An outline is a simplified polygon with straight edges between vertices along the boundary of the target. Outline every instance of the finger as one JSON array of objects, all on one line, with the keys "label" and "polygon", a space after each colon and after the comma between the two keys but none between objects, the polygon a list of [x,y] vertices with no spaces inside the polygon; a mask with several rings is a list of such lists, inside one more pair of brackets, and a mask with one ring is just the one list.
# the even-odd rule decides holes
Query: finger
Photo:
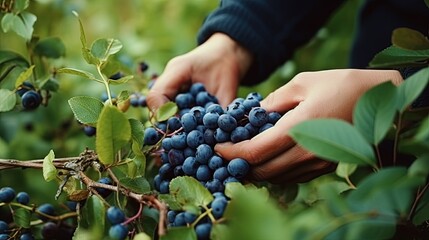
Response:
[{"label": "finger", "polygon": [[296,183],[302,183],[310,181],[316,178],[329,173],[333,172],[336,168],[336,163],[326,161],[318,159],[315,159],[315,161],[298,167],[291,171],[270,179],[267,181],[277,184],[282,184],[289,183],[287,184]]},{"label": "finger", "polygon": [[282,113],[284,113],[293,108],[297,105],[304,100],[304,92],[299,85],[293,83],[296,81],[293,79],[288,83],[284,85],[268,95],[268,96],[261,101],[261,107],[265,109],[265,110],[269,112],[276,111]]}]

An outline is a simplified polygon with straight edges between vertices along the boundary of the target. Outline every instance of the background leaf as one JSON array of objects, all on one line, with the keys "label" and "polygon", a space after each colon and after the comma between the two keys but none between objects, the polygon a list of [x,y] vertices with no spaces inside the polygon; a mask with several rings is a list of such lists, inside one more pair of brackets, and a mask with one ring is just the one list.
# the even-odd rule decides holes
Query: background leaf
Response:
[{"label": "background leaf", "polygon": [[398,105],[399,111],[402,112],[416,99],[428,84],[429,80],[429,67],[427,67],[423,69],[414,74],[409,77],[400,85],[399,84],[398,92],[399,90]]},{"label": "background leaf", "polygon": [[61,68],[57,70],[57,73],[65,73],[74,75],[82,77],[93,80],[97,80],[92,73],[83,70],[71,68]]},{"label": "background leaf", "polygon": [[34,52],[39,55],[42,56],[50,58],[59,58],[63,56],[65,56],[66,50],[65,46],[61,39],[57,37],[49,37],[39,41],[36,45],[34,49]]},{"label": "background leaf", "polygon": [[341,162],[337,165],[336,172],[337,176],[338,176],[345,179],[346,178],[347,178],[357,169],[357,165],[356,164]]},{"label": "background leaf", "polygon": [[96,148],[100,161],[104,164],[112,164],[114,161],[116,153],[120,149],[130,140],[131,136],[131,128],[128,120],[125,115],[121,112],[115,107],[107,105],[103,109],[100,115],[97,123],[96,144]]},{"label": "background leaf", "polygon": [[76,119],[83,124],[94,125],[97,123],[100,114],[104,106],[104,105],[99,99],[87,96],[77,96],[68,100],[68,102],[74,114]]},{"label": "background leaf", "polygon": [[399,48],[394,46],[391,46],[376,54],[369,64],[369,66],[373,68],[390,67],[407,67],[415,65],[418,66],[424,66],[425,62],[424,61],[429,59],[429,50],[411,50]]},{"label": "background leaf", "polygon": [[101,60],[102,61],[106,61],[109,56],[114,54],[120,51],[122,47],[122,43],[118,40],[109,38],[110,39],[101,38],[103,39],[98,39],[92,44],[91,48],[91,52],[93,56]]},{"label": "background leaf", "polygon": [[365,93],[358,101],[355,107],[353,117],[353,124],[365,138],[369,142],[376,145],[383,139],[388,131],[392,126],[396,111],[396,87],[389,81],[376,86]]},{"label": "background leaf", "polygon": [[375,167],[375,156],[371,146],[357,130],[350,124],[342,120],[330,119],[315,119],[300,123],[294,127],[289,132],[290,136],[300,145],[314,153],[318,156],[331,161],[353,163],[360,165],[369,165]]},{"label": "background leaf", "polygon": [[16,96],[15,92],[11,91],[7,89],[0,89],[0,112],[4,112],[12,110],[15,107],[17,99]]},{"label": "background leaf", "polygon": [[393,31],[392,36],[392,44],[395,46],[406,49],[411,50],[422,50],[429,49],[429,40],[421,33],[420,32],[413,29],[407,28],[398,28]]}]

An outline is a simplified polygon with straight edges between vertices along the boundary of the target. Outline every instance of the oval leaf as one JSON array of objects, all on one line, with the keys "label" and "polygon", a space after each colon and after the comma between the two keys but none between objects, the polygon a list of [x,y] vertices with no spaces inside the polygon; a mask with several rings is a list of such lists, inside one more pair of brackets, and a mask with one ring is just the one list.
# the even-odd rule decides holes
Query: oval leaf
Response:
[{"label": "oval leaf", "polygon": [[393,31],[392,38],[392,44],[398,47],[410,50],[422,50],[429,49],[429,41],[423,34],[418,31],[408,28],[398,28]]},{"label": "oval leaf", "polygon": [[369,142],[376,145],[384,138],[388,131],[392,126],[396,111],[396,104],[395,99],[397,88],[389,81],[381,84],[367,91],[358,101],[354,110],[353,118],[353,122],[355,126],[365,138]]},{"label": "oval leaf", "polygon": [[178,109],[177,105],[173,102],[172,103],[171,101],[164,104],[157,110],[156,114],[156,118],[158,122],[161,122],[166,120],[174,115],[175,115],[178,110]]},{"label": "oval leaf", "polygon": [[17,98],[15,92],[11,91],[7,89],[0,89],[0,112],[4,112],[12,110],[16,104]]},{"label": "oval leaf", "polygon": [[5,50],[1,50],[0,53],[0,66],[8,62],[12,62],[12,61],[18,65],[25,67],[28,67],[29,65],[28,61],[22,56],[15,52]]},{"label": "oval leaf", "polygon": [[341,162],[337,165],[336,172],[337,176],[338,176],[345,179],[349,177],[357,168],[357,166],[356,164]]},{"label": "oval leaf", "polygon": [[360,165],[370,165],[375,167],[375,156],[371,146],[357,130],[350,124],[344,121],[333,119],[316,119],[314,120],[304,121],[291,129],[289,133],[297,143],[310,151],[314,153],[318,156],[331,161],[353,163]]},{"label": "oval leaf", "polygon": [[23,208],[19,208],[13,211],[13,216],[14,222],[17,226],[25,228],[29,228],[30,226],[31,216],[31,212],[28,210]]},{"label": "oval leaf", "polygon": [[133,178],[134,179],[130,178],[126,177],[127,178],[123,178],[119,179],[120,184],[130,190],[136,193],[147,193],[151,190],[149,182],[143,177]]},{"label": "oval leaf", "polygon": [[424,178],[425,180],[429,174],[429,154],[426,154],[416,159],[411,165],[408,170],[408,174],[411,176],[419,176]]},{"label": "oval leaf", "polygon": [[130,140],[131,136],[131,128],[128,120],[124,114],[115,107],[109,105],[104,107],[99,117],[97,124],[96,143],[96,147],[97,153],[101,162],[105,164],[111,164],[114,162],[115,156],[118,150],[122,147]]},{"label": "oval leaf", "polygon": [[35,53],[41,56],[44,56],[50,58],[59,58],[65,55],[65,53],[66,49],[64,44],[59,37],[51,37],[42,40],[37,43],[34,50]]},{"label": "oval leaf", "polygon": [[17,88],[23,84],[33,73],[33,68],[34,70],[35,65],[33,65],[31,66],[20,74],[15,82],[15,88]]},{"label": "oval leaf", "polygon": [[57,174],[57,170],[54,165],[53,162],[55,155],[52,149],[50,151],[43,161],[43,176],[45,180],[46,181],[48,182],[55,179]]},{"label": "oval leaf", "polygon": [[70,98],[68,102],[77,120],[83,124],[94,125],[96,124],[100,114],[104,106],[104,105],[99,99],[91,97],[85,96],[77,96],[77,97]]},{"label": "oval leaf", "polygon": [[403,112],[420,94],[428,84],[429,80],[429,67],[427,67],[408,77],[399,87],[398,90],[398,108],[400,112]]},{"label": "oval leaf", "polygon": [[57,73],[65,73],[74,75],[86,78],[93,80],[97,80],[94,76],[94,75],[88,72],[82,70],[71,68],[62,68],[57,70]]},{"label": "oval leaf", "polygon": [[103,39],[98,39],[92,44],[91,48],[91,52],[93,56],[101,60],[102,61],[106,61],[109,56],[119,52],[122,47],[122,43],[119,40],[115,39],[109,39],[101,38]]},{"label": "oval leaf", "polygon": [[429,59],[429,50],[410,50],[399,48],[394,46],[390,46],[379,53],[373,58],[369,65],[374,68],[389,67],[408,67],[411,65],[418,65],[425,66],[425,60]]},{"label": "oval leaf", "polygon": [[212,195],[201,183],[194,178],[187,176],[177,177],[170,182],[170,193],[182,207],[191,206],[205,206],[209,204],[213,199]]}]

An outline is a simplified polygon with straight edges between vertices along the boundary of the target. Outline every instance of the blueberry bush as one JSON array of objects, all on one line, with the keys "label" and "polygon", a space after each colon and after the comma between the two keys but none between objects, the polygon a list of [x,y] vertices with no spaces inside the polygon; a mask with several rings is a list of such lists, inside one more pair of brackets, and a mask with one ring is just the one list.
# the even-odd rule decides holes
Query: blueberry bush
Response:
[{"label": "blueberry bush", "polygon": [[[305,58],[319,49],[319,57],[331,49],[321,34],[265,83],[253,88],[240,88],[239,97],[223,109],[201,83],[192,84],[155,112],[148,111],[145,97],[166,61],[172,56],[191,48],[193,39],[184,37],[195,33],[200,24],[188,18],[190,11],[203,17],[217,4],[202,4],[196,0],[106,3],[105,2],[0,0],[1,29],[0,40],[0,204],[0,239],[200,239],[426,239],[429,234],[429,120],[427,108],[411,107],[416,98],[429,84],[429,41],[424,34],[405,28],[396,29],[392,34],[392,45],[375,56],[370,66],[376,68],[409,68],[416,72],[399,86],[383,83],[371,89],[360,98],[354,110],[353,124],[339,120],[321,119],[306,121],[295,126],[289,133],[296,142],[319,157],[337,163],[336,171],[306,183],[282,186],[263,182],[249,182],[246,176],[251,169],[246,159],[238,158],[228,161],[217,155],[213,148],[216,143],[244,141],[275,125],[282,115],[259,107],[263,96],[305,66],[325,68],[321,60]],[[354,10],[357,1],[352,1],[325,27],[324,32],[343,23],[335,18]],[[351,33],[344,29],[329,39],[336,41]],[[126,29],[117,39],[111,28]],[[93,12],[118,12],[117,16],[98,14]],[[128,24],[111,26],[112,21]],[[130,25],[138,30],[131,35]],[[167,54],[165,49],[176,49]],[[340,55],[338,62],[345,62]],[[193,30],[186,36],[187,29]]]}]

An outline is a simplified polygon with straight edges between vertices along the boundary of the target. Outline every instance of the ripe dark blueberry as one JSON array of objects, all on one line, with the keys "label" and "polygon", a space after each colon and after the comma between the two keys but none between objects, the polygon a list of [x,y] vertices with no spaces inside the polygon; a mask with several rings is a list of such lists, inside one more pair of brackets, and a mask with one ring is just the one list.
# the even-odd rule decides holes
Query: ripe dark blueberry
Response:
[{"label": "ripe dark blueberry", "polygon": [[248,162],[245,160],[241,158],[235,158],[228,163],[227,168],[230,175],[238,179],[240,179],[247,175],[248,172],[250,167]]},{"label": "ripe dark blueberry", "polygon": [[162,123],[156,123],[155,126],[156,130],[166,133],[164,132],[167,132],[167,124],[164,122],[160,122]]},{"label": "ripe dark blueberry", "polygon": [[197,125],[198,125],[196,117],[192,113],[188,112],[188,113],[183,114],[181,118],[181,122],[185,132],[189,132],[195,129],[196,129]]},{"label": "ripe dark blueberry", "polygon": [[274,126],[272,125],[274,124],[268,123],[264,124],[264,125],[260,127],[259,132],[260,133]]},{"label": "ripe dark blueberry", "polygon": [[233,103],[229,105],[228,104],[226,112],[233,117],[238,121],[244,118],[246,111],[246,110],[242,103]]},{"label": "ripe dark blueberry", "polygon": [[191,130],[193,131],[189,132],[186,138],[186,142],[189,147],[194,149],[198,147],[200,145],[204,143],[204,134],[201,132],[197,130]]},{"label": "ripe dark blueberry", "polygon": [[230,103],[233,104],[242,104],[243,103],[245,99],[241,97],[239,97],[235,99]]},{"label": "ripe dark blueberry", "polygon": [[176,149],[172,149],[168,152],[168,156],[169,162],[171,165],[172,166],[182,165],[185,159],[184,155],[182,150]]},{"label": "ripe dark blueberry", "polygon": [[219,114],[216,112],[208,112],[204,115],[203,120],[203,122],[204,126],[210,129],[216,129],[218,126],[218,122]]},{"label": "ripe dark blueberry", "polygon": [[29,194],[25,192],[19,192],[16,196],[16,201],[21,204],[26,205],[29,203],[30,199]]},{"label": "ripe dark blueberry", "polygon": [[186,160],[186,158],[191,156],[194,157],[195,157],[195,149],[193,149],[189,147],[188,147],[183,150],[185,158]]},{"label": "ripe dark blueberry", "polygon": [[204,133],[207,128],[203,125],[197,125],[196,130],[201,131],[199,132]]},{"label": "ripe dark blueberry", "polygon": [[179,118],[177,117],[170,117],[167,121],[167,126],[168,132],[173,132],[181,128],[182,126],[182,124]]},{"label": "ripe dark blueberry", "polygon": [[237,127],[237,121],[234,117],[229,114],[223,114],[219,116],[218,120],[218,124],[219,128],[223,130],[223,131],[230,132]]},{"label": "ripe dark blueberry", "polygon": [[108,221],[113,225],[118,224],[124,222],[126,218],[124,212],[119,208],[115,206],[110,206],[112,207],[109,207],[106,214],[107,216]]},{"label": "ripe dark blueberry", "polygon": [[185,226],[186,224],[185,217],[185,213],[183,212],[181,212],[177,214],[175,218],[174,225],[175,226]]},{"label": "ripe dark blueberry", "polygon": [[131,106],[136,107],[140,106],[139,101],[138,102],[140,95],[138,94],[134,94],[136,93],[130,95],[130,102]]},{"label": "ripe dark blueberry", "polygon": [[186,139],[187,137],[185,133],[183,132],[179,132],[171,137],[172,141],[171,143],[173,148],[180,149],[185,149],[187,146]]},{"label": "ripe dark blueberry", "polygon": [[87,125],[86,124],[83,128],[85,134],[90,137],[95,135],[96,133],[96,128],[92,126]]},{"label": "ripe dark blueberry", "polygon": [[187,157],[184,162],[182,166],[182,168],[185,174],[189,176],[191,176],[195,175],[199,166],[199,164],[195,159],[195,157]]},{"label": "ripe dark blueberry", "polygon": [[153,180],[154,188],[158,191],[160,191],[160,185],[162,180],[160,175],[158,174],[156,175],[155,176]]},{"label": "ripe dark blueberry", "polygon": [[214,198],[225,198],[226,200],[226,197],[224,193],[222,192],[215,192],[212,194]]},{"label": "ripe dark blueberry", "polygon": [[142,72],[146,72],[144,71],[148,70],[149,66],[146,62],[142,61],[144,62],[140,62],[139,65],[139,70]]},{"label": "ripe dark blueberry", "polygon": [[173,210],[169,210],[167,213],[167,219],[169,223],[173,223],[177,214],[177,212]]},{"label": "ripe dark blueberry", "polygon": [[139,96],[137,102],[138,100],[138,106],[145,107],[147,106],[146,96],[142,95]]},{"label": "ripe dark blueberry", "polygon": [[178,165],[177,167],[176,165],[173,171],[175,177],[180,176],[184,176],[185,174],[183,170],[183,166],[182,165]]},{"label": "ripe dark blueberry", "polygon": [[196,95],[200,92],[206,91],[206,90],[203,84],[201,83],[195,83],[193,84],[192,84],[189,91],[190,91],[190,93],[194,96],[198,96]]},{"label": "ripe dark blueberry", "polygon": [[221,143],[226,142],[230,140],[230,133],[219,128],[217,128],[214,132],[214,137],[217,143]]},{"label": "ripe dark blueberry", "polygon": [[191,108],[189,112],[194,115],[197,121],[197,124],[203,124],[203,118],[206,113],[205,108],[200,106],[193,106],[195,107]]},{"label": "ripe dark blueberry", "polygon": [[200,163],[201,164],[208,164],[209,159],[213,156],[213,150],[209,145],[205,144],[202,144],[198,146],[196,150],[195,157],[196,161]]},{"label": "ripe dark blueberry", "polygon": [[144,132],[144,144],[147,145],[153,145],[157,143],[160,139],[160,137],[156,129],[152,127],[147,127]]},{"label": "ripe dark blueberry", "polygon": [[43,239],[57,239],[57,237],[59,230],[58,225],[53,222],[47,222],[43,224],[42,231],[41,233],[43,237]]},{"label": "ripe dark blueberry", "polygon": [[251,137],[249,132],[246,127],[239,126],[232,131],[230,136],[231,142],[235,143],[240,142],[246,140],[251,138],[249,137]]},{"label": "ripe dark blueberry", "polygon": [[5,233],[9,228],[8,224],[4,221],[0,220],[0,234],[3,233]]},{"label": "ripe dark blueberry", "polygon": [[260,103],[259,100],[258,100],[253,97],[248,97],[250,98],[246,98],[243,102],[243,106],[244,106],[246,111],[249,112],[252,108],[256,107],[260,107]]},{"label": "ripe dark blueberry", "polygon": [[28,232],[27,233],[23,233],[20,237],[20,240],[34,240],[34,238],[32,234]]},{"label": "ripe dark blueberry", "polygon": [[169,163],[165,163],[159,168],[159,172],[158,172],[162,180],[163,179],[171,179],[173,176],[173,171],[174,167]]},{"label": "ripe dark blueberry", "polygon": [[200,165],[197,170],[196,173],[196,179],[200,181],[208,181],[211,177],[212,174],[208,166],[206,165]]},{"label": "ripe dark blueberry", "polygon": [[224,185],[228,184],[226,183],[235,182],[239,182],[239,180],[237,178],[230,176],[226,178],[223,182]]},{"label": "ripe dark blueberry", "polygon": [[[38,211],[47,215],[53,216],[55,214],[55,210],[52,204],[46,203],[41,205],[37,208],[37,212]],[[38,215],[39,219],[46,221],[48,218],[44,216],[40,215]]]},{"label": "ripe dark blueberry", "polygon": [[188,113],[189,113],[190,109],[186,108],[188,109],[183,109],[179,110],[178,114],[180,118],[181,117],[185,114]]},{"label": "ripe dark blueberry", "polygon": [[109,237],[115,240],[123,240],[127,237],[128,233],[128,228],[125,226],[121,224],[117,224],[112,226],[111,226],[109,230]]},{"label": "ripe dark blueberry", "polygon": [[212,179],[208,181],[207,181],[205,185],[205,188],[209,190],[211,193],[224,191],[224,186],[222,182],[224,182],[217,179]]},{"label": "ripe dark blueberry", "polygon": [[209,145],[212,146],[214,146],[216,144],[216,140],[214,136],[215,130],[211,129],[206,129],[204,132],[203,136],[204,138],[204,142]]},{"label": "ripe dark blueberry", "polygon": [[198,240],[209,240],[210,238],[210,234],[212,226],[212,224],[210,223],[202,223],[197,225],[196,224],[195,230],[197,237]]},{"label": "ripe dark blueberry", "polygon": [[124,75],[122,72],[116,72],[116,73],[110,76],[109,79],[113,80],[117,80],[125,76]]},{"label": "ripe dark blueberry", "polygon": [[[110,195],[111,191],[107,189],[103,188],[96,188],[96,190],[99,194],[101,196],[104,198],[105,198]],[[98,182],[103,184],[112,185],[113,182],[112,181],[109,177],[103,177],[98,180]]]},{"label": "ripe dark blueberry", "polygon": [[166,151],[168,151],[172,149],[172,139],[168,137],[167,137],[163,139],[161,143],[162,148]]},{"label": "ripe dark blueberry", "polygon": [[10,236],[7,234],[4,233],[0,234],[0,240],[9,240]]},{"label": "ripe dark blueberry", "polygon": [[228,167],[221,167],[217,169],[216,169],[213,174],[213,178],[216,179],[220,180],[222,182],[228,178],[230,176],[228,171],[227,168]]},{"label": "ripe dark blueberry", "polygon": [[35,109],[41,104],[42,98],[39,93],[33,90],[29,90],[22,95],[22,105],[24,109],[31,110]]},{"label": "ripe dark blueberry", "polygon": [[188,211],[184,212],[184,219],[187,224],[191,224],[196,220],[198,216],[197,215],[190,212],[186,212]]},{"label": "ripe dark blueberry", "polygon": [[162,180],[164,181],[161,181],[160,186],[160,192],[161,194],[165,194],[169,193],[169,187],[170,181],[166,180]]},{"label": "ripe dark blueberry", "polygon": [[206,108],[206,113],[218,113],[220,115],[224,114],[224,111],[221,105],[217,104],[212,104]]},{"label": "ripe dark blueberry", "polygon": [[165,152],[165,151],[161,153],[160,156],[162,163],[162,164],[169,163],[169,161],[168,152]]},{"label": "ripe dark blueberry", "polygon": [[268,115],[265,109],[264,109],[260,107],[254,107],[249,113],[249,122],[253,125],[257,127],[261,127],[262,126],[266,123],[268,122]]},{"label": "ripe dark blueberry", "polygon": [[223,166],[223,159],[219,156],[215,154],[216,155],[214,155],[209,159],[208,164],[209,168],[213,170],[215,170]]},{"label": "ripe dark blueberry", "polygon": [[282,117],[280,113],[276,112],[270,112],[268,115],[268,122],[272,124],[274,124]]},{"label": "ripe dark blueberry", "polygon": [[0,189],[0,202],[3,202],[8,203],[14,200],[16,194],[14,189],[10,187],[4,187]]},{"label": "ripe dark blueberry", "polygon": [[16,93],[17,91],[18,95],[22,97],[22,95],[26,92],[30,90],[34,90],[35,89],[33,85],[32,84],[28,82],[24,82],[21,86],[18,87]]},{"label": "ripe dark blueberry", "polygon": [[192,108],[195,104],[195,100],[194,96],[190,93],[179,93],[175,98],[175,102],[177,105],[179,109],[181,109]]},{"label": "ripe dark blueberry", "polygon": [[76,211],[77,210],[77,206],[78,202],[74,201],[66,201],[65,205],[66,205],[68,209],[72,211]]},{"label": "ripe dark blueberry", "polygon": [[252,137],[256,135],[257,133],[258,135],[259,130],[260,129],[256,127],[249,122],[250,123],[247,123],[244,127],[248,130],[250,137]]},{"label": "ripe dark blueberry", "polygon": [[226,207],[228,203],[225,198],[216,198],[212,201],[211,205],[212,213],[215,218],[218,219],[222,217]]},{"label": "ripe dark blueberry", "polygon": [[259,93],[256,92],[252,92],[250,93],[245,97],[247,98],[252,97],[260,101],[264,100],[263,99],[262,95]]},{"label": "ripe dark blueberry", "polygon": [[210,102],[217,103],[217,101],[215,97],[209,93],[205,91],[204,92],[200,92],[196,95],[195,100],[197,105],[200,106],[204,106],[208,103]]}]

